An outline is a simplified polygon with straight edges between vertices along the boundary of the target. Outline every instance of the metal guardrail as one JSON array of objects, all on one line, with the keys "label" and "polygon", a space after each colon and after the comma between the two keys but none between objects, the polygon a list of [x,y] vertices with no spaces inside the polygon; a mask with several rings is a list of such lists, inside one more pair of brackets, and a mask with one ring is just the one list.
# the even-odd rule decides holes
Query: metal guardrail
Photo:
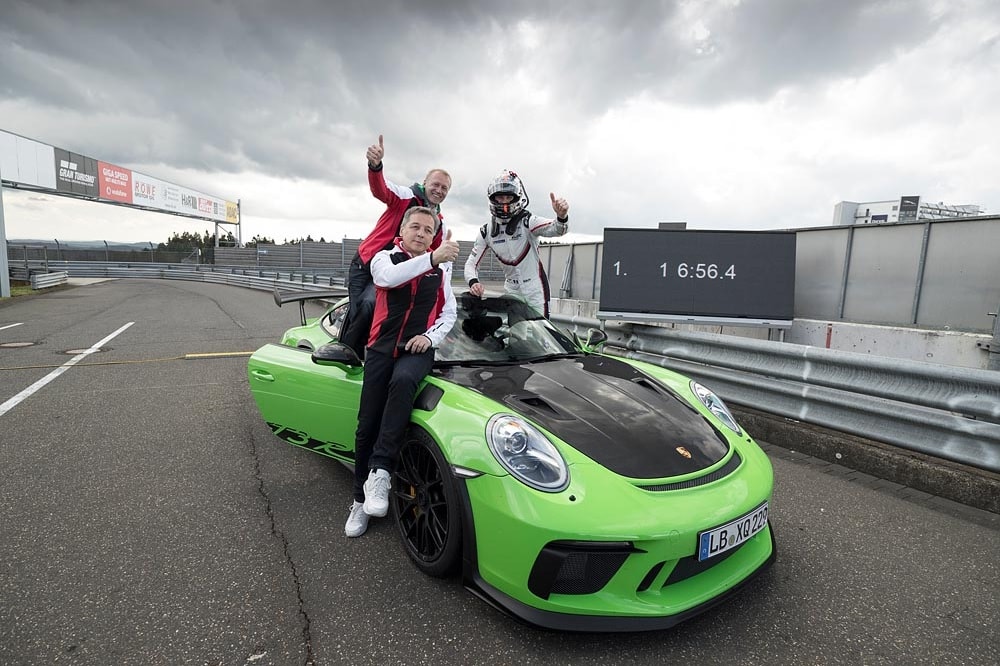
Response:
[{"label": "metal guardrail", "polygon": [[28,276],[40,271],[64,271],[71,277],[96,278],[131,278],[174,279],[221,283],[270,291],[277,285],[284,288],[311,289],[324,289],[344,287],[346,271],[334,270],[322,273],[312,269],[305,271],[296,268],[263,270],[256,268],[208,265],[138,262],[101,262],[45,261],[29,260],[10,265],[10,274],[13,279],[27,280]]},{"label": "metal guardrail", "polygon": [[65,271],[56,271],[58,272],[38,273],[34,273],[30,275],[30,282],[33,290],[43,289],[65,284],[68,282],[68,273]]},{"label": "metal guardrail", "polygon": [[[711,387],[728,402],[1000,473],[1000,372],[956,367],[732,336],[690,332],[643,324],[608,322],[602,324],[609,336],[607,352],[654,363],[685,374]],[[140,264],[133,265],[49,261],[49,268],[62,267],[73,277],[102,277],[175,279],[213,282],[262,290],[287,289],[329,291],[331,287],[345,289],[343,276],[307,274],[301,271],[264,271],[236,267]],[[588,328],[602,328],[599,319],[553,314],[554,323],[581,334]]]},{"label": "metal guardrail", "polygon": [[[608,352],[661,365],[698,380],[713,389],[728,402],[902,447],[907,449],[993,471],[1000,471],[1000,373],[825,349],[787,343],[685,331],[640,324],[606,323]],[[597,319],[553,315],[551,320],[577,333],[602,326]]]}]

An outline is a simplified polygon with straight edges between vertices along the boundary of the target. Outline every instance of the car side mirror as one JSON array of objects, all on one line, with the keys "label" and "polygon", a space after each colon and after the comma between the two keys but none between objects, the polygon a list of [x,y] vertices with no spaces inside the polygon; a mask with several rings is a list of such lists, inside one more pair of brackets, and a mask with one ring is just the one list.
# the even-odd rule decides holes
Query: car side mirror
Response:
[{"label": "car side mirror", "polygon": [[363,368],[362,363],[355,352],[348,346],[338,342],[332,342],[321,346],[312,352],[311,358],[313,362],[319,365],[337,367],[352,375],[360,372]]},{"label": "car side mirror", "polygon": [[586,338],[582,338],[578,335],[574,333],[574,337],[579,347],[585,351],[590,352],[594,351],[608,340],[608,335],[604,330],[588,328]]}]

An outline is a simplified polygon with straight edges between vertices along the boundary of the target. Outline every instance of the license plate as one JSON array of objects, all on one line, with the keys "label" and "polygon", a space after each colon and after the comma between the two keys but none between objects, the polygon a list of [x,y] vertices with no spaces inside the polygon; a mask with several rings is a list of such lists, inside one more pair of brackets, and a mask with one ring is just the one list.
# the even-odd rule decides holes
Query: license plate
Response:
[{"label": "license plate", "polygon": [[762,530],[767,525],[768,505],[766,501],[756,508],[744,515],[722,526],[699,533],[699,541],[698,560],[703,561],[727,551],[740,545]]}]

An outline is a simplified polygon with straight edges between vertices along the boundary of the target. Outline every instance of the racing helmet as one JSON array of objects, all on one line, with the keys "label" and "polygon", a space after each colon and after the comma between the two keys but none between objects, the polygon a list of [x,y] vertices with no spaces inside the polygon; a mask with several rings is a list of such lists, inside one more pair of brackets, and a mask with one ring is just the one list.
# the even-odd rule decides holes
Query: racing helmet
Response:
[{"label": "racing helmet", "polygon": [[[491,182],[487,189],[491,214],[497,219],[510,219],[525,209],[528,204],[528,199],[523,184],[517,174],[509,170],[505,170]],[[499,203],[495,197],[504,194],[513,196],[513,200],[507,203]]]}]

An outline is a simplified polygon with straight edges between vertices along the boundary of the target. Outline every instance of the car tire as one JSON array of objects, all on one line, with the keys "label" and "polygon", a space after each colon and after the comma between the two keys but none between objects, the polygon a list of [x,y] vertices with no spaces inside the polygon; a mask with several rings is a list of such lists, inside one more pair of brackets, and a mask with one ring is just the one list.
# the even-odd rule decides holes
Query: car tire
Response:
[{"label": "car tire", "polygon": [[433,438],[422,430],[414,428],[409,431],[401,449],[393,482],[390,506],[405,550],[417,568],[429,576],[441,578],[450,576],[458,570],[461,559],[462,524],[455,482],[448,464]]}]

